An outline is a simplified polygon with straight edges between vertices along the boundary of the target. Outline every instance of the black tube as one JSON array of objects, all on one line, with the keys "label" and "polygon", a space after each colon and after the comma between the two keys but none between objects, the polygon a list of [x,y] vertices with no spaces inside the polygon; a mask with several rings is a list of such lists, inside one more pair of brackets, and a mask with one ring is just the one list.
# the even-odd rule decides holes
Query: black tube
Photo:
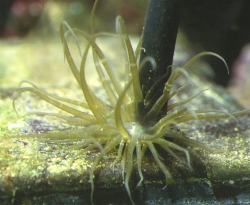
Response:
[{"label": "black tube", "polygon": [[[150,0],[145,22],[143,37],[142,48],[140,61],[143,62],[143,59],[148,56],[152,57],[155,61],[157,66],[152,71],[152,66],[149,62],[145,64],[140,71],[140,81],[142,89],[143,95],[145,97],[147,93],[155,82],[159,79],[161,79],[161,81],[154,92],[148,103],[152,105],[162,93],[164,85],[169,76],[172,68],[168,67],[172,65],[177,33],[179,22],[179,0]],[[151,106],[150,105],[147,109],[142,102],[139,106],[139,121],[148,110]],[[162,76],[165,76],[163,80],[162,81]]]}]

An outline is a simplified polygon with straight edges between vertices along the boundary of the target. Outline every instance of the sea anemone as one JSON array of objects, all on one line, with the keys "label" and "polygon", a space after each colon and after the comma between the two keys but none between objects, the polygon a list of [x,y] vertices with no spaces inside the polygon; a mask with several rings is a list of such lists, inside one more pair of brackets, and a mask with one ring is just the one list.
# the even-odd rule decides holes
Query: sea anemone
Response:
[{"label": "sea anemone", "polygon": [[[62,23],[60,33],[66,59],[84,97],[83,101],[58,96],[47,92],[41,89],[32,83],[28,82],[29,86],[19,88],[18,92],[32,92],[48,103],[64,111],[67,115],[55,113],[35,113],[39,115],[48,115],[60,118],[70,125],[76,126],[79,128],[66,133],[68,139],[72,135],[78,135],[80,139],[84,139],[85,145],[85,149],[92,150],[97,150],[99,153],[92,164],[90,174],[90,180],[92,187],[92,198],[94,187],[94,175],[97,168],[100,163],[105,157],[111,153],[116,153],[116,163],[121,163],[124,183],[127,192],[132,203],[134,203],[129,185],[133,167],[137,166],[138,173],[140,177],[139,186],[143,181],[142,162],[144,157],[151,154],[155,162],[164,175],[166,184],[172,183],[174,180],[164,160],[159,153],[159,148],[164,152],[183,163],[190,169],[192,169],[192,165],[189,152],[186,148],[165,137],[168,133],[173,138],[178,137],[181,141],[183,136],[177,136],[172,128],[182,123],[195,120],[210,120],[228,117],[230,115],[223,113],[201,112],[189,110],[187,105],[193,98],[197,97],[200,93],[182,101],[176,101],[176,97],[186,86],[176,86],[175,81],[182,76],[188,75],[188,70],[196,59],[206,55],[210,55],[215,56],[220,59],[226,64],[224,60],[216,54],[211,52],[206,52],[199,54],[191,59],[181,68],[173,68],[172,72],[165,84],[163,92],[154,104],[149,107],[148,111],[144,114],[142,119],[138,117],[139,109],[139,105],[148,106],[148,99],[155,91],[154,84],[145,97],[143,97],[139,77],[139,72],[143,64],[147,62],[151,63],[153,69],[156,63],[150,56],[141,62],[139,59],[141,47],[141,41],[139,41],[137,48],[133,49],[132,44],[128,35],[123,21],[121,17],[117,17],[117,34],[111,34],[104,33],[100,34],[90,34],[76,29],[72,29],[66,22]],[[122,72],[116,68],[112,68],[103,51],[97,43],[96,39],[102,35],[108,35],[114,38],[120,38],[123,43],[123,47],[126,54],[127,66],[122,79],[118,78],[116,72]],[[104,92],[106,97],[99,97],[90,86],[87,80],[86,61],[91,50],[92,52],[93,62]],[[71,34],[77,40],[79,35],[86,39],[87,44],[81,58],[79,69],[70,51],[66,37]],[[192,145],[191,141],[183,139],[187,145]],[[78,130],[84,130],[82,134]],[[164,109],[164,115],[161,113]]]}]

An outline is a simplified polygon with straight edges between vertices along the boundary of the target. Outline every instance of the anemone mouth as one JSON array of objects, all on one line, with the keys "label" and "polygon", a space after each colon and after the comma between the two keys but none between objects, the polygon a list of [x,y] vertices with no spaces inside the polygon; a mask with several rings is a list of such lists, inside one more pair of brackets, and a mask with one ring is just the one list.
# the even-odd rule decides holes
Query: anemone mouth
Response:
[{"label": "anemone mouth", "polygon": [[[84,139],[83,148],[90,150],[97,150],[99,154],[93,163],[90,174],[90,179],[92,190],[92,198],[94,187],[94,174],[100,161],[111,152],[116,152],[117,154],[115,162],[119,162],[122,167],[124,184],[132,203],[134,203],[132,197],[129,184],[134,165],[136,166],[140,177],[139,186],[143,181],[142,162],[145,155],[145,151],[148,150],[157,165],[164,175],[166,184],[174,182],[173,178],[167,166],[157,150],[160,146],[162,150],[183,163],[190,169],[192,169],[192,165],[189,153],[187,149],[165,138],[166,133],[171,134],[173,138],[178,136],[171,132],[172,126],[194,120],[213,120],[232,116],[222,112],[218,114],[194,111],[189,110],[187,105],[193,99],[200,95],[202,91],[193,96],[182,101],[176,101],[172,100],[178,93],[183,91],[185,85],[178,87],[174,86],[175,81],[181,76],[187,76],[191,65],[197,58],[208,55],[214,56],[220,59],[226,64],[224,60],[216,54],[211,52],[204,52],[194,57],[181,68],[174,69],[166,83],[163,92],[154,104],[149,104],[148,100],[158,86],[153,85],[145,96],[142,95],[142,91],[139,79],[139,71],[144,61],[140,65],[139,60],[139,55],[141,48],[140,40],[135,50],[133,49],[131,41],[126,31],[124,23],[121,17],[117,17],[117,34],[99,34],[93,35],[71,28],[65,21],[61,26],[61,38],[66,59],[73,75],[83,95],[84,100],[79,100],[58,96],[41,89],[31,82],[25,82],[29,86],[19,88],[18,93],[20,94],[27,91],[33,93],[48,103],[65,112],[66,114],[39,112],[32,114],[56,117],[64,121],[68,124],[80,128],[65,134],[62,131],[62,136],[69,139],[73,136],[79,136],[79,139]],[[127,65],[125,69],[123,82],[120,80],[115,70],[105,56],[104,52],[95,41],[101,35],[107,35],[113,38],[118,38],[122,41],[123,49],[126,54],[126,59]],[[104,93],[106,100],[96,94],[88,83],[86,73],[86,64],[88,56],[92,52],[93,63]],[[87,43],[84,51],[81,57],[80,65],[77,65],[72,55],[66,38],[70,33],[78,42],[78,36],[83,37]],[[139,121],[138,114],[140,111],[139,104],[145,106],[147,111]],[[154,59],[149,57],[144,60],[152,64],[152,69],[155,65]],[[241,112],[231,114],[235,116],[242,114]],[[165,115],[161,115],[164,108]],[[15,100],[13,103],[15,109]],[[52,133],[50,137],[54,137]],[[180,154],[185,157],[180,157]]]}]

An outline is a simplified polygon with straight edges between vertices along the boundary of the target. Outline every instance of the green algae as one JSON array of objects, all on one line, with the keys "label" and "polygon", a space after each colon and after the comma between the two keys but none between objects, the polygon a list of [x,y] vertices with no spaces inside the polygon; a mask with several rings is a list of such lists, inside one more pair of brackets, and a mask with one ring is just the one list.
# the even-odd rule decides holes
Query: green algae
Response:
[{"label": "green algae", "polygon": [[[32,137],[25,136],[25,132],[39,132],[39,128],[28,122],[36,120],[38,127],[43,127],[48,125],[48,129],[54,131],[62,131],[69,128],[56,120],[49,118],[30,116],[23,118],[19,118],[13,110],[12,105],[12,99],[13,93],[0,100],[0,126],[1,130],[0,137],[0,184],[1,196],[7,196],[11,197],[16,193],[23,193],[30,195],[49,193],[70,192],[74,191],[83,193],[90,191],[89,176],[89,169],[96,155],[95,152],[85,152],[78,143],[79,138],[73,139],[71,144],[56,140],[47,140],[35,135]],[[206,166],[206,178],[211,181],[212,185],[232,185],[239,188],[243,186],[246,190],[249,186],[249,175],[250,171],[249,156],[249,116],[239,118],[237,122],[233,119],[229,119],[212,122],[202,122],[195,124],[187,124],[180,127],[186,136],[206,144],[207,147],[214,148],[213,152],[199,151],[199,160]],[[190,106],[196,108],[218,109],[222,107],[228,110],[233,111],[241,109],[237,102],[222,90],[204,82],[197,80],[197,85],[196,89],[191,89],[185,94],[191,96],[197,92],[197,88],[205,88],[210,87],[209,92],[205,92],[201,97],[193,100]],[[123,189],[121,169],[120,165],[110,166],[115,157],[111,153],[98,168],[98,173],[96,177],[96,187],[109,189],[116,188]],[[149,184],[159,184],[163,185],[159,169],[150,158],[145,160],[143,172],[151,177],[144,183]],[[17,101],[19,114],[23,115],[26,111],[21,109],[30,102],[30,108],[42,108],[51,111],[55,110],[45,105],[36,97],[26,94]],[[188,171],[179,164],[172,163],[170,168],[174,175],[183,179],[195,178],[199,180],[198,170],[187,174],[182,173]],[[56,93],[65,94],[74,97],[79,94],[71,91],[71,85],[64,84],[59,87],[47,86],[48,89]],[[6,74],[5,78],[9,78],[11,75]],[[181,99],[187,96],[180,96]],[[34,73],[26,76],[32,76]]]},{"label": "green algae", "polygon": [[[96,153],[86,152],[77,145],[77,141],[71,144],[56,140],[48,141],[47,139],[36,137],[28,137],[23,134],[16,136],[11,134],[5,135],[9,132],[12,134],[12,129],[6,128],[11,122],[15,123],[18,118],[12,108],[10,99],[1,100],[1,109],[5,110],[6,115],[2,120],[1,126],[5,133],[1,132],[0,152],[1,175],[0,185],[2,194],[10,196],[16,192],[20,192],[28,194],[43,193],[48,189],[54,193],[62,191],[69,192],[73,190],[77,191],[90,190],[88,169],[91,165]],[[232,126],[236,119],[216,122],[203,122],[191,126],[189,125],[183,126],[184,134],[189,137],[204,143],[210,148],[214,148],[213,152],[207,152],[203,150],[197,151],[201,154],[199,158],[206,167],[207,177],[213,184],[234,185],[234,187],[241,187],[243,182],[245,189],[249,183],[250,164],[249,149],[249,129],[247,126],[250,120],[246,117],[238,118],[238,123]],[[106,188],[120,187],[122,190],[122,179],[120,167],[116,165],[112,168],[110,165],[114,158],[111,154],[100,167],[100,172],[97,178],[96,186]],[[160,172],[157,166],[153,166],[151,161],[145,160],[143,166],[143,170],[149,177],[145,184],[161,184],[161,178],[158,177]],[[195,170],[184,177],[182,173],[185,168],[177,164],[172,164],[171,169],[176,176],[187,178],[194,177],[199,178]],[[31,130],[32,125],[27,124],[23,118],[20,122],[20,127],[15,129],[13,133],[17,133],[23,130]],[[210,93],[207,98],[205,94],[201,97],[208,100],[216,101],[216,97],[212,98]],[[27,116],[26,119],[35,119],[31,116]],[[30,98],[34,100],[35,105],[37,98]],[[50,126],[56,131],[56,126]],[[212,96],[220,96],[218,93]],[[210,92],[215,92],[216,89]],[[46,184],[46,189],[43,185]],[[45,119],[49,122],[51,120]]]}]

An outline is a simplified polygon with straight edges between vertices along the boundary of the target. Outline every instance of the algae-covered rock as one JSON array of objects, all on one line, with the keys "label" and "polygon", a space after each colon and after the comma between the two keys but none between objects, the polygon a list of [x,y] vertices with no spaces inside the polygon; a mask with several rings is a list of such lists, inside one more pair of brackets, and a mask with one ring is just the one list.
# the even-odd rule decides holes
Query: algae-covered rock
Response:
[{"label": "algae-covered rock", "polygon": [[[52,111],[56,109],[41,101],[37,96],[26,93],[16,100],[16,107],[19,117],[15,112],[12,106],[15,88],[13,81],[10,88],[5,86],[0,89],[0,176],[0,199],[6,204],[89,204],[91,188],[89,181],[90,177],[89,173],[97,152],[86,151],[78,137],[89,128],[79,128],[77,136],[71,136],[70,140],[64,136],[69,136],[72,128],[58,119],[32,115],[21,117],[26,113],[32,111]],[[204,89],[210,88],[192,100],[188,105],[190,109],[208,112],[208,111],[228,113],[228,118],[210,121],[201,120],[179,125],[176,131],[181,133],[185,138],[194,140],[203,145],[194,149],[190,149],[193,170],[189,170],[185,165],[169,159],[168,167],[176,180],[175,184],[165,186],[162,173],[149,156],[143,163],[144,186],[136,188],[139,177],[135,171],[131,179],[131,185],[136,202],[143,204],[193,204],[250,203],[250,115],[245,114],[237,117],[231,116],[231,112],[238,111],[243,109],[224,89],[216,87],[204,81],[194,77],[192,83],[192,89],[188,88],[178,96],[180,99],[189,97]],[[94,179],[95,185],[94,201],[98,204],[130,204],[122,179],[122,169],[119,164],[112,164],[115,158],[115,153],[104,159],[99,166]],[[67,79],[56,87],[53,81],[59,76],[63,78],[62,72],[52,77],[52,79],[45,89],[54,93],[75,97],[81,97],[74,85],[68,84],[69,79]],[[34,70],[19,76],[30,79],[37,74]],[[53,59],[49,64],[53,63],[57,68],[62,65],[61,58]],[[0,80],[8,85],[8,79],[11,75],[7,69],[5,77]],[[48,45],[52,50],[50,54],[54,53],[54,49],[59,47],[57,42],[50,47],[51,41]],[[46,79],[51,72],[46,70]],[[58,133],[51,137],[50,132]],[[31,67],[38,67],[30,62]],[[1,65],[9,66],[6,62]]]},{"label": "algae-covered rock", "polygon": [[[43,202],[50,204],[57,203],[64,198],[77,204],[89,202],[90,187],[89,180],[89,168],[96,154],[84,151],[74,138],[69,142],[60,141],[60,136],[55,140],[43,138],[36,136],[25,135],[26,132],[38,132],[57,131],[68,132],[67,127],[47,119],[31,116],[22,120],[17,117],[12,108],[10,98],[6,97],[1,102],[2,115],[1,119],[0,164],[0,181],[1,199],[19,200],[24,203],[39,204]],[[157,167],[152,165],[150,160],[144,163],[145,181],[145,189],[134,190],[139,200],[149,204],[160,197],[159,203],[163,204],[170,200],[183,204],[190,200],[204,200],[210,203],[218,203],[214,196],[223,196],[227,200],[249,191],[250,187],[250,165],[249,144],[250,140],[249,133],[250,119],[249,114],[238,118],[231,117],[227,119],[208,122],[204,121],[182,125],[180,128],[185,136],[203,143],[210,149],[193,151],[193,164],[199,164],[194,166],[194,171],[190,172],[180,165],[176,164],[171,165],[171,169],[177,180],[177,184],[167,187],[162,191],[164,184],[161,179],[161,175]],[[122,181],[120,165],[110,166],[115,157],[110,155],[100,167],[95,179],[96,196],[106,196],[107,203],[111,202],[119,204],[119,200],[111,197],[112,193],[117,193],[117,196],[123,196],[124,201],[128,203]],[[242,109],[222,89],[214,88],[209,84],[210,88],[208,96],[205,91],[199,98],[193,100],[190,106],[194,106],[198,109],[204,109],[205,105],[215,106],[222,107],[226,110]],[[202,82],[197,80],[199,87],[207,86]],[[53,196],[55,203],[50,200],[47,196]],[[228,102],[223,103],[222,94]],[[38,98],[29,98],[37,103]],[[138,180],[138,176],[134,176],[133,180]],[[78,132],[84,132],[84,128]],[[242,195],[246,198],[250,195]]]}]

